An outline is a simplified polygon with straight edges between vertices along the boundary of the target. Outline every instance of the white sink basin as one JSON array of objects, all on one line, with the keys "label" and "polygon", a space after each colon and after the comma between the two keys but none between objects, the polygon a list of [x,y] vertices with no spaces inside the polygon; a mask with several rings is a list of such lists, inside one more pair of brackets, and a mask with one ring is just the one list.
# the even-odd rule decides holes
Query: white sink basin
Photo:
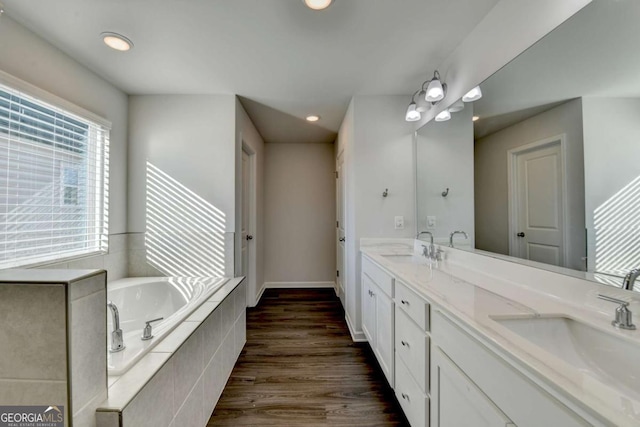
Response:
[{"label": "white sink basin", "polygon": [[421,264],[426,264],[426,258],[422,257],[417,257],[413,255],[405,254],[400,255],[396,254],[391,255],[382,255],[382,257],[393,262],[400,263],[407,263],[412,264],[416,263]]},{"label": "white sink basin", "polygon": [[578,370],[614,387],[618,388],[623,387],[640,395],[640,345],[630,340],[625,339],[612,333],[605,332],[570,318],[557,316],[559,317],[546,317],[492,318],[496,322],[545,351],[550,353]]}]

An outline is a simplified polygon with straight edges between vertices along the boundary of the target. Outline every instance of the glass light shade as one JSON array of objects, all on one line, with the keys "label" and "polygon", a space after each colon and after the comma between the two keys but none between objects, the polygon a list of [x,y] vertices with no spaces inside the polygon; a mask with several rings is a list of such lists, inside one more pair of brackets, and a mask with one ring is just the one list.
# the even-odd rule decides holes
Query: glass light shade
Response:
[{"label": "glass light shade", "polygon": [[442,122],[447,121],[451,119],[451,115],[449,111],[450,110],[445,110],[441,112],[435,117],[435,120],[438,122]]},{"label": "glass light shade", "polygon": [[464,105],[463,101],[459,100],[458,99],[449,109],[449,110],[451,113],[455,113],[463,110],[464,109]]},{"label": "glass light shade", "polygon": [[418,95],[418,99],[416,105],[416,110],[421,113],[428,111],[430,107],[430,103],[426,100],[426,91],[422,90],[423,91],[420,91]]},{"label": "glass light shade", "polygon": [[328,7],[332,2],[332,0],[304,0],[304,2],[307,6],[308,7],[314,10],[322,10]]},{"label": "glass light shade", "polygon": [[462,101],[465,102],[472,102],[478,100],[483,97],[482,96],[482,92],[479,86],[476,86],[468,92],[462,97]]},{"label": "glass light shade", "polygon": [[434,78],[435,79],[431,80],[427,88],[425,100],[429,102],[437,102],[443,99],[445,95],[444,96],[444,91],[443,87],[441,83],[438,79]]},{"label": "glass light shade", "polygon": [[405,120],[409,122],[412,122],[417,121],[421,119],[421,114],[416,109],[416,104],[417,103],[414,102],[410,103],[406,113]]}]

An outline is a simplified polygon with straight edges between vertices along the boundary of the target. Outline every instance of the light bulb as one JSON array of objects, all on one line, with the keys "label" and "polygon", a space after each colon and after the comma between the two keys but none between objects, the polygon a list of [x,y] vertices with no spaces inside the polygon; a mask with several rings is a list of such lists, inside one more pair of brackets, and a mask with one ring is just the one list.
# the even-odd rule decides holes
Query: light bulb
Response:
[{"label": "light bulb", "polygon": [[425,99],[429,102],[438,102],[444,98],[444,90],[442,85],[440,81],[435,77],[429,84],[427,89]]},{"label": "light bulb", "polygon": [[465,102],[472,102],[478,100],[483,97],[482,96],[482,92],[479,86],[476,86],[468,92],[462,97],[462,101]]},{"label": "light bulb", "polygon": [[313,10],[322,10],[327,8],[332,2],[332,0],[304,0],[304,2],[307,6],[308,7]]},{"label": "light bulb", "polygon": [[451,119],[451,115],[449,111],[450,110],[444,110],[438,114],[435,118],[436,121],[438,122],[442,122],[447,121]]},{"label": "light bulb", "polygon": [[405,120],[408,122],[412,122],[417,121],[421,119],[421,114],[416,109],[416,104],[415,102],[411,102],[408,108],[406,113]]}]

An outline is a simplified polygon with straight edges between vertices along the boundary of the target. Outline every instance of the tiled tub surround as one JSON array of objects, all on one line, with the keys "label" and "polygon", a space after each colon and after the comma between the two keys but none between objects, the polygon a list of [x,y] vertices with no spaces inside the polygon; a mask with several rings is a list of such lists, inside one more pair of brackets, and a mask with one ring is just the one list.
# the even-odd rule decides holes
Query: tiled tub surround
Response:
[{"label": "tiled tub surround", "polygon": [[[206,277],[199,278],[167,277],[151,277],[147,278],[128,278],[110,282],[107,287],[108,299],[118,307],[121,327],[126,348],[120,352],[108,354],[108,375],[121,375],[153,348],[157,345],[188,316],[227,282],[228,278]],[[152,323],[153,338],[149,340],[140,340],[146,322],[155,319],[163,319]],[[110,333],[113,329],[111,313],[107,313],[108,337],[110,341]]]},{"label": "tiled tub surround", "polygon": [[246,340],[246,286],[240,277],[228,281],[194,312],[128,371],[120,376],[109,376],[109,396],[100,406],[96,414],[97,426],[102,427],[158,427],[167,426],[176,427],[205,426],[219,398]]},{"label": "tiled tub surround", "polygon": [[[630,301],[630,310],[640,314],[640,295],[598,285],[578,278],[566,276],[501,259],[443,247],[445,260],[431,267],[421,255],[423,242],[409,240],[404,243],[398,241],[388,242],[363,239],[361,247],[362,254],[384,268],[413,291],[431,303],[433,315],[439,311],[454,324],[476,339],[550,395],[555,397],[591,425],[637,426],[640,422],[640,384],[630,389],[623,384],[606,384],[582,372],[514,334],[490,318],[490,316],[511,315],[537,316],[560,315],[572,318],[640,346],[640,332],[615,330],[611,325],[616,305],[596,299],[599,293]],[[413,254],[413,262],[402,261],[384,256],[404,254]]]},{"label": "tiled tub surround", "polygon": [[104,271],[80,270],[9,269],[0,271],[0,373],[0,405],[64,405],[65,415],[65,425],[84,426],[94,425],[96,407],[107,397],[106,350],[105,332],[106,324],[106,275]]}]

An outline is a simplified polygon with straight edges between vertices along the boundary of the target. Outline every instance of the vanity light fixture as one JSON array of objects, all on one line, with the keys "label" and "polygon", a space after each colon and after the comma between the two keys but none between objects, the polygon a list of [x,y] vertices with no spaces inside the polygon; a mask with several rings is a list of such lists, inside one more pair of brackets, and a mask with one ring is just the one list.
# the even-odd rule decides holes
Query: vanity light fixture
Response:
[{"label": "vanity light fixture", "polygon": [[420,91],[416,91],[413,95],[405,116],[405,120],[408,122],[412,122],[417,121],[421,119],[421,113],[417,110],[416,106],[415,97]]},{"label": "vanity light fixture", "polygon": [[126,37],[120,34],[112,32],[102,32],[101,36],[105,44],[112,49],[124,52],[125,51],[129,51],[134,46],[132,41]]},{"label": "vanity light fixture", "polygon": [[332,0],[304,0],[305,5],[311,9],[314,10],[323,10],[330,6],[332,2]]},{"label": "vanity light fixture", "polygon": [[428,111],[431,105],[426,99],[426,90],[423,88],[418,94],[416,105],[416,110],[421,113]]},{"label": "vanity light fixture", "polygon": [[462,101],[465,102],[473,102],[482,98],[482,92],[479,86],[476,86],[468,92],[462,97]]},{"label": "vanity light fixture", "polygon": [[441,82],[440,76],[438,71],[436,70],[432,79],[428,81],[428,87],[427,85],[425,100],[432,103],[440,101],[445,98],[446,92],[446,85]]},{"label": "vanity light fixture", "polygon": [[451,115],[449,110],[447,109],[441,112],[435,117],[435,121],[440,122],[442,122],[447,121],[451,119]]},{"label": "vanity light fixture", "polygon": [[306,117],[306,120],[309,122],[316,122],[320,120],[320,116],[316,115],[310,115]]}]

